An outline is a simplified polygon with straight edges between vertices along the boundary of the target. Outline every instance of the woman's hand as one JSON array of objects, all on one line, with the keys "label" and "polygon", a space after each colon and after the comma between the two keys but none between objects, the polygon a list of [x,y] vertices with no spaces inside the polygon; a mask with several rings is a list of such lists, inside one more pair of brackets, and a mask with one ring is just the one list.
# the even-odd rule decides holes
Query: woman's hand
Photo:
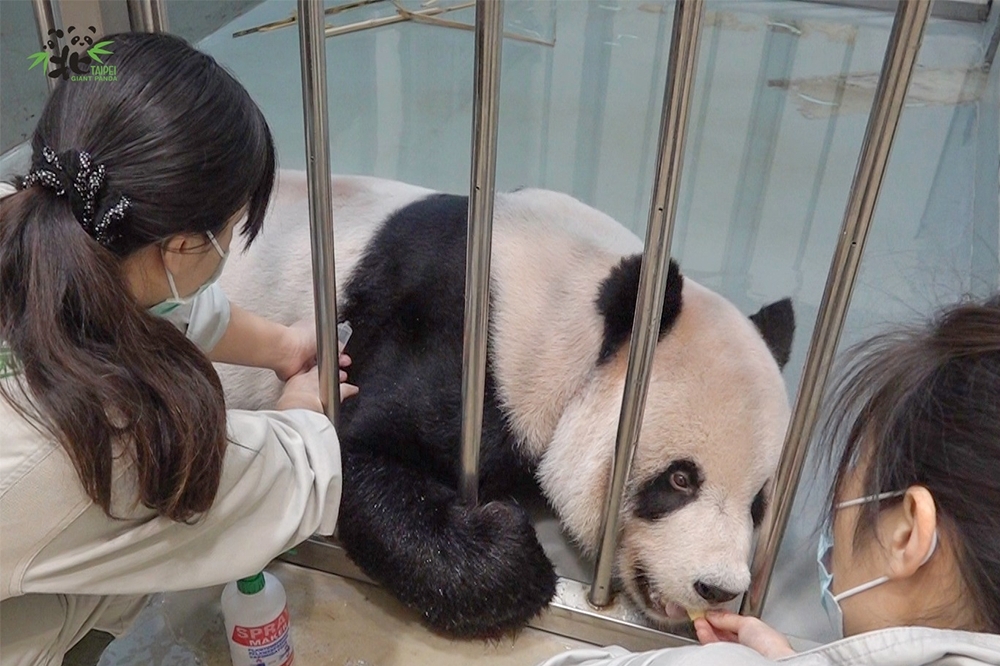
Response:
[{"label": "woman's hand", "polygon": [[302,320],[285,328],[282,338],[280,362],[274,367],[275,372],[282,381],[287,381],[294,376],[307,371],[316,365],[317,347],[316,329],[313,320]]},{"label": "woman's hand", "polygon": [[344,399],[358,394],[359,388],[355,385],[347,383],[347,372],[343,369],[351,366],[351,357],[344,353],[340,353],[339,358],[339,367],[341,368],[339,372],[340,386],[340,398],[342,403]]},{"label": "woman's hand", "polygon": [[289,378],[276,405],[278,410],[295,409],[305,409],[321,413],[325,412],[320,398],[319,385],[318,367],[314,366],[311,370],[297,374]]},{"label": "woman's hand", "polygon": [[[317,341],[315,323],[311,319],[299,321],[290,326],[285,327],[282,335],[281,352],[281,360],[274,369],[280,380],[286,381],[293,376],[310,370],[317,362]],[[350,358],[343,353],[343,346],[340,346],[339,367],[344,368],[350,365]],[[342,373],[341,382],[347,381]]]},{"label": "woman's hand", "polygon": [[695,620],[694,624],[699,641],[703,644],[718,642],[736,642],[753,649],[769,659],[776,659],[795,654],[785,636],[758,619],[723,611],[710,611],[705,617]]},{"label": "woman's hand", "polygon": [[[324,413],[320,397],[319,384],[318,366],[313,366],[310,370],[296,374],[287,380],[277,404],[277,409],[283,410],[299,408]],[[356,394],[360,391],[357,386],[347,383],[347,373],[342,368],[339,372],[340,392],[341,401]],[[345,354],[341,354],[339,359],[340,367],[344,368],[350,366],[351,358]]]}]

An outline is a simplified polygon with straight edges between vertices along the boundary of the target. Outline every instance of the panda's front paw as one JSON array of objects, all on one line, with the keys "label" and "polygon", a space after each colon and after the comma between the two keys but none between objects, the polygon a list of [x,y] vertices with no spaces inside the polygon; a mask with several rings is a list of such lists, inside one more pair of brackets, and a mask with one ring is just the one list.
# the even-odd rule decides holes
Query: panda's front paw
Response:
[{"label": "panda's front paw", "polygon": [[462,525],[464,547],[454,549],[452,556],[460,560],[452,563],[452,571],[458,578],[452,581],[451,589],[454,596],[440,609],[441,613],[425,613],[425,617],[431,625],[453,636],[469,638],[494,639],[516,632],[548,605],[555,592],[556,578],[554,570],[539,542],[527,512],[512,502],[495,501],[472,508],[458,504],[452,506],[452,526]]}]

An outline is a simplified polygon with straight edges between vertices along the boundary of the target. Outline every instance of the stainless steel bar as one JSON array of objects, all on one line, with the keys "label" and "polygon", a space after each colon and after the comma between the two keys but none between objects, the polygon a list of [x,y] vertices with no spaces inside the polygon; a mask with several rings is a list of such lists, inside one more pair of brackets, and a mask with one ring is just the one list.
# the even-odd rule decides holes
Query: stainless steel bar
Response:
[{"label": "stainless steel bar", "polygon": [[340,407],[339,358],[337,339],[337,314],[332,193],[330,167],[324,9],[321,0],[298,0],[300,54],[305,135],[315,314],[317,331],[320,396],[326,414],[334,424],[338,424]]},{"label": "stainless steel bar", "polygon": [[131,30],[137,32],[165,32],[169,31],[166,8],[163,0],[127,0],[127,6]]},{"label": "stainless steel bar", "polygon": [[[32,0],[32,5],[42,47],[43,50],[47,48],[47,43],[50,38],[59,43],[55,36],[48,33],[56,28],[56,26],[52,7],[51,0]],[[58,79],[48,76],[48,69],[46,65],[46,80],[50,93],[55,87]]]},{"label": "stainless steel bar", "polygon": [[460,490],[464,502],[472,506],[478,502],[478,472],[486,372],[489,300],[490,260],[494,198],[503,15],[503,0],[477,0],[475,26],[475,72],[471,179],[469,204],[463,344],[462,406]]},{"label": "stainless steel bar", "polygon": [[659,151],[636,304],[625,386],[609,489],[602,523],[602,538],[589,600],[595,607],[607,606],[611,600],[611,583],[618,537],[619,515],[635,449],[638,442],[654,351],[658,336],[658,325],[662,311],[672,235],[677,206],[688,113],[691,102],[703,6],[702,0],[678,0],[675,9],[659,138]]},{"label": "stainless steel bar", "polygon": [[770,499],[772,508],[762,526],[751,568],[752,578],[750,589],[743,599],[741,612],[759,617],[763,610],[773,569],[787,524],[808,446],[815,428],[824,391],[846,317],[851,296],[907,90],[931,7],[931,0],[907,0],[898,4],[876,93],[844,217],[839,241],[833,257],[783,450]]}]

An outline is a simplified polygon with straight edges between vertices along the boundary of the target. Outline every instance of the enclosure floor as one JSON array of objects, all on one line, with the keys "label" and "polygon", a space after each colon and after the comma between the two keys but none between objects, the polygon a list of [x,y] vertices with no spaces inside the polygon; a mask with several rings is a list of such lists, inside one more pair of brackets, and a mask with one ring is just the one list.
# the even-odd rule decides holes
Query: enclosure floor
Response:
[{"label": "enclosure floor", "polygon": [[[586,645],[534,629],[526,629],[516,638],[492,643],[451,641],[428,631],[419,624],[418,618],[378,587],[276,561],[268,570],[280,579],[287,593],[296,663],[336,666],[456,665],[479,664],[486,666],[528,666],[565,650]],[[145,611],[129,635],[112,643],[99,661],[100,666],[150,665],[163,666],[229,666],[230,660],[219,599],[221,587],[157,597]]]}]

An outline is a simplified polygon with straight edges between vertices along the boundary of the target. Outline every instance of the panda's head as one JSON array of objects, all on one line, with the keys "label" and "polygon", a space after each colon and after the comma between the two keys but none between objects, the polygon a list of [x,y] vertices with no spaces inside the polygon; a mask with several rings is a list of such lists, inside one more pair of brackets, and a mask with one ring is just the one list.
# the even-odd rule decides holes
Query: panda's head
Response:
[{"label": "panda's head", "polygon": [[[749,561],[754,533],[766,513],[765,498],[778,462],[789,415],[787,394],[780,372],[789,357],[795,322],[789,300],[778,301],[747,318],[725,299],[681,275],[672,262],[639,440],[622,506],[616,576],[628,595],[649,617],[662,622],[686,621],[688,611],[718,606],[738,597],[750,584]],[[641,256],[625,258],[602,283],[596,305],[604,324],[603,341],[592,379],[564,413],[539,471],[540,482],[568,529],[584,549],[593,554],[599,542],[623,392]]]}]

